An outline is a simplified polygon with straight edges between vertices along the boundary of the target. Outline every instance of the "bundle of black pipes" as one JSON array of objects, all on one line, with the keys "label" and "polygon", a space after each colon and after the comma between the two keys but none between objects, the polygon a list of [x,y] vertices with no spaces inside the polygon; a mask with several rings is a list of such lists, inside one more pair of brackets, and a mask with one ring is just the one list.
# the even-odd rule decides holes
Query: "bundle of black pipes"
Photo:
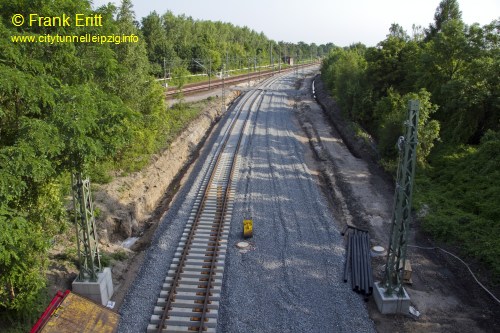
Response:
[{"label": "bundle of black pipes", "polygon": [[373,290],[373,278],[371,262],[369,235],[367,231],[348,226],[346,229],[347,231],[347,251],[344,269],[344,282],[348,282],[348,273],[350,267],[351,275],[352,290],[364,295],[366,301],[368,300],[368,296],[372,294]]}]

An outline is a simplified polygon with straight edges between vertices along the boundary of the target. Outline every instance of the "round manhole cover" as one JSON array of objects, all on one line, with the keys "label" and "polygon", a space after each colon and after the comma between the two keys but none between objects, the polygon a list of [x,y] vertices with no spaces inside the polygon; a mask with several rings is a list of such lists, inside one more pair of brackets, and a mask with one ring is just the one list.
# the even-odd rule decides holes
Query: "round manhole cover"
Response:
[{"label": "round manhole cover", "polygon": [[251,245],[247,242],[245,241],[241,241],[237,243],[236,246],[241,249],[245,249],[249,247],[247,246]]},{"label": "round manhole cover", "polygon": [[385,252],[385,248],[381,246],[373,246],[371,250],[372,250],[372,255],[375,256],[380,256],[384,254]]}]

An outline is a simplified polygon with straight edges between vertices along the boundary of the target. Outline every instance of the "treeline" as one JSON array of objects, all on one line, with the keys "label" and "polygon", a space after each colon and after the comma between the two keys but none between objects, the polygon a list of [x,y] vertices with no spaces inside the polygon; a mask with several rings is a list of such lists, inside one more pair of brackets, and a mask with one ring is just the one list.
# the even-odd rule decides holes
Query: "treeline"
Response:
[{"label": "treeline", "polygon": [[153,12],[141,20],[141,29],[147,44],[147,49],[149,60],[152,65],[151,72],[158,77],[163,77],[167,71],[167,77],[175,70],[181,68],[193,73],[213,71],[219,71],[224,63],[227,69],[235,69],[269,64],[273,62],[277,66],[280,57],[288,56],[300,61],[305,61],[322,57],[335,45],[330,43],[325,45],[307,44],[303,42],[293,43],[278,42],[268,39],[263,32],[259,33],[246,27],[239,27],[228,23],[199,20],[183,15],[175,16],[170,10],[163,15]]},{"label": "treeline", "polygon": [[419,162],[415,191],[415,207],[423,212],[424,228],[432,233],[437,239],[460,245],[464,252],[478,258],[491,267],[496,279],[500,279],[500,245],[497,238],[500,233],[500,134],[500,21],[496,20],[484,26],[478,24],[466,25],[462,20],[458,2],[454,0],[443,0],[436,9],[434,22],[427,28],[414,27],[410,37],[397,23],[391,26],[387,38],[374,47],[367,47],[361,44],[332,50],[322,64],[322,76],[345,115],[365,128],[377,141],[383,165],[393,171],[397,162],[396,140],[403,132],[403,122],[406,118],[407,100],[420,99],[418,156]]}]

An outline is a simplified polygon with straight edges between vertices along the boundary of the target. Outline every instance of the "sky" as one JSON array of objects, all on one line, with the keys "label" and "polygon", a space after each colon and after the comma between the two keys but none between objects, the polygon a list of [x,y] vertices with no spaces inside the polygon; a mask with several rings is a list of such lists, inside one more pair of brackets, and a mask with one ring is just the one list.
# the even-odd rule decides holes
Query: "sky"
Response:
[{"label": "sky", "polygon": [[[160,15],[169,10],[177,15],[184,14],[195,19],[229,22],[238,26],[246,26],[258,32],[263,32],[267,37],[276,41],[314,43],[318,44],[333,43],[338,46],[346,46],[359,42],[371,47],[385,39],[392,23],[398,23],[411,35],[413,23],[426,28],[433,21],[434,13],[441,0],[274,0],[146,0],[132,0],[137,21],[155,10]],[[458,0],[464,22],[468,24],[478,23],[484,25],[500,17],[500,0]],[[95,8],[109,2],[120,4],[121,0],[92,0]]]}]

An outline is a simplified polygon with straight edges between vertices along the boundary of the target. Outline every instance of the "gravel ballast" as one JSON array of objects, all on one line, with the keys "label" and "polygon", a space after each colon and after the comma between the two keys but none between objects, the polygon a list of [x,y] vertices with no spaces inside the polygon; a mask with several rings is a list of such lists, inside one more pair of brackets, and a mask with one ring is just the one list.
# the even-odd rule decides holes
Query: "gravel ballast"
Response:
[{"label": "gravel ballast", "polygon": [[118,332],[127,332],[132,333],[145,332],[161,289],[174,255],[175,251],[194,203],[196,194],[200,188],[203,177],[208,170],[210,160],[216,151],[220,136],[229,124],[229,120],[234,116],[234,112],[227,112],[220,124],[206,143],[206,148],[202,150],[198,159],[188,179],[174,200],[170,208],[159,224],[141,267],[134,282],[129,290],[119,311],[121,317],[118,328]]},{"label": "gravel ballast", "polygon": [[[300,139],[306,136],[294,119],[293,98],[297,91],[293,88],[296,78],[289,74],[264,90],[263,99],[259,110],[254,110],[240,150],[241,164],[230,230],[218,322],[217,332],[375,332],[373,322],[369,319],[364,301],[342,281],[343,265],[345,253],[343,241],[326,199],[306,162],[309,146]],[[121,316],[118,332],[145,332],[148,323],[177,244],[193,204],[203,176],[206,172],[219,135],[228,122],[224,120],[206,145],[213,148],[203,150],[188,180],[160,224],[142,267],[119,312]],[[235,246],[242,239],[243,219],[251,216],[253,220],[253,237],[249,240],[250,246],[240,249]]]},{"label": "gravel ballast", "polygon": [[[265,92],[259,111],[254,113],[245,144],[241,150],[242,165],[237,191],[229,240],[218,325],[218,332],[374,332],[374,324],[369,318],[364,301],[342,281],[343,265],[345,254],[343,240],[335,223],[327,201],[305,162],[306,151],[309,147],[299,139],[305,135],[294,120],[293,100],[295,79],[291,76],[286,76]],[[242,236],[242,220],[250,215],[253,219],[253,237],[250,241],[251,249],[242,251],[235,246]]]}]

